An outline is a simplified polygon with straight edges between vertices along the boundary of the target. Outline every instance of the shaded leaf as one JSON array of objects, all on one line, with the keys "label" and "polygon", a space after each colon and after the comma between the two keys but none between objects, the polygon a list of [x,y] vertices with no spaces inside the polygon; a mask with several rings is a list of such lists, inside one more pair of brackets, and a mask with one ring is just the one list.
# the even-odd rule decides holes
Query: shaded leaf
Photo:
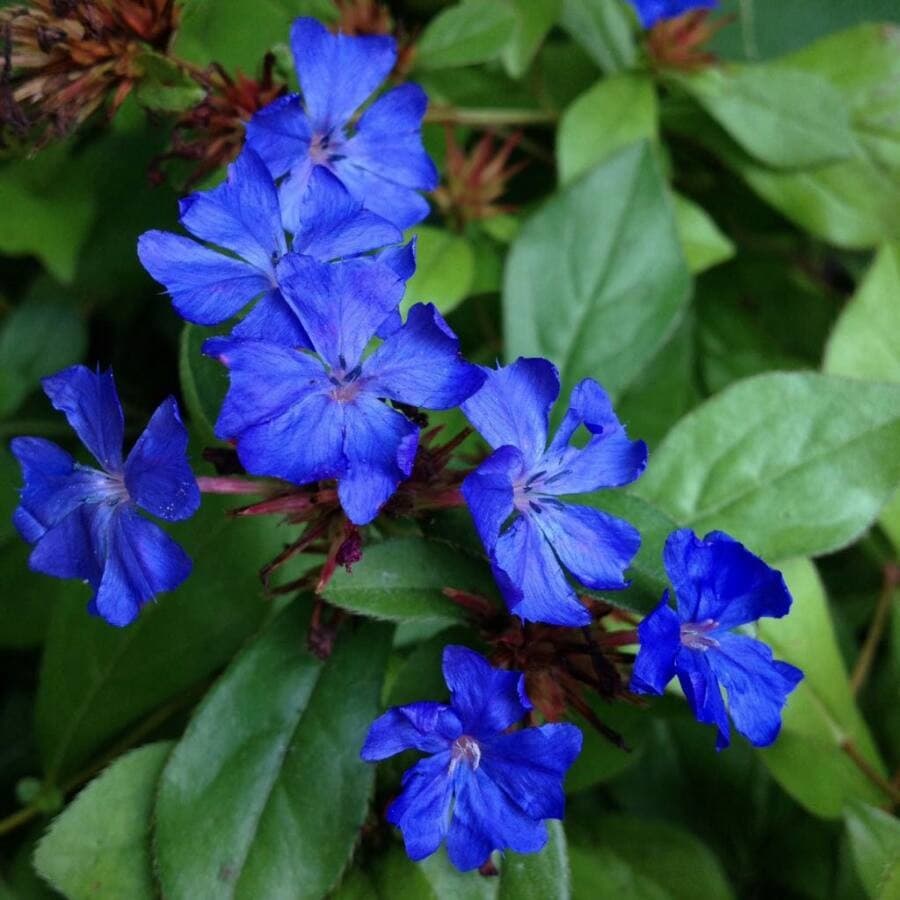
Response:
[{"label": "shaded leaf", "polygon": [[850,845],[856,869],[868,895],[873,900],[889,900],[900,896],[900,821],[894,816],[874,807],[861,803],[852,803],[846,810],[844,816],[850,840]]},{"label": "shaded leaf", "polygon": [[172,746],[172,742],[160,742],[141,747],[118,758],[99,776],[89,783],[54,821],[36,849],[34,863],[39,873],[70,900],[118,900],[126,897],[130,900],[153,900],[157,895],[151,864],[150,839],[150,823],[158,778]]},{"label": "shaded leaf", "polygon": [[214,427],[229,384],[227,368],[201,353],[201,347],[210,334],[209,330],[186,322],[182,330],[179,351],[179,374],[182,392],[191,424],[204,443],[216,442]]},{"label": "shaded leaf", "polygon": [[587,52],[602,70],[611,73],[634,67],[637,57],[634,33],[634,14],[625,3],[612,0],[564,0],[560,24]]},{"label": "shaded leaf", "polygon": [[700,206],[682,195],[675,193],[675,209],[677,229],[688,265],[692,273],[697,274],[730,259],[735,253],[735,246],[728,237],[723,234],[708,213]]},{"label": "shaded leaf", "polygon": [[517,21],[512,6],[504,0],[465,0],[444,10],[429,22],[417,46],[416,64],[423,69],[434,69],[469,65],[496,58],[513,36]]},{"label": "shaded leaf", "polygon": [[511,39],[503,49],[502,59],[506,69],[513,78],[520,78],[527,71],[542,42],[558,17],[562,0],[512,0],[512,6],[516,16],[516,22]]},{"label": "shaded leaf", "polygon": [[390,627],[372,624],[346,625],[331,656],[324,663],[306,649],[307,608],[297,602],[285,610],[231,665],[198,709],[163,771],[157,802],[155,841],[158,875],[163,893],[170,898],[225,897],[321,898],[338,879],[349,858],[366,814],[375,769],[358,758],[365,735],[379,708],[379,696],[390,643]]},{"label": "shaded leaf", "polygon": [[401,309],[404,314],[415,302],[434,303],[442,314],[448,314],[470,294],[475,274],[475,256],[472,247],[467,238],[444,229],[423,225],[413,229],[407,237],[416,235],[416,272],[408,282]]}]

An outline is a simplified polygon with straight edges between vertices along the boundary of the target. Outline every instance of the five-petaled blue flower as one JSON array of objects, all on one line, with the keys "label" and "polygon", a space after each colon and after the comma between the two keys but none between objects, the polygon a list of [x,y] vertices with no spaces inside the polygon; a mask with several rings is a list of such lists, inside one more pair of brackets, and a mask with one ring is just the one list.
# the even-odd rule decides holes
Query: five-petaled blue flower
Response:
[{"label": "five-petaled blue flower", "polygon": [[363,760],[375,762],[413,748],[433,755],[409,769],[403,779],[403,790],[390,807],[386,818],[401,829],[409,857],[418,861],[434,853],[446,838],[449,860],[463,872],[481,866],[496,849],[528,853],[540,851],[549,839],[544,819],[562,819],[565,806],[563,779],[582,748],[581,730],[570,724],[551,724],[508,732],[532,707],[524,688],[523,674],[493,669],[480,655],[463,647],[449,645],[443,650],[443,673],[451,694],[450,705],[422,701],[390,709],[373,723],[361,752]]},{"label": "five-petaled blue flower", "polygon": [[247,144],[259,154],[276,178],[284,177],[280,185],[281,203],[290,219],[301,202],[311,173],[321,166],[334,173],[354,197],[369,209],[404,229],[427,217],[430,208],[419,192],[436,188],[438,173],[422,145],[420,130],[428,99],[417,85],[405,84],[388,91],[364,111],[358,121],[350,128],[355,113],[385,80],[396,62],[396,44],[391,37],[332,35],[315,19],[300,18],[292,25],[291,44],[302,94],[280,98],[258,112],[247,126]]},{"label": "five-petaled blue flower", "polygon": [[13,522],[24,539],[35,546],[28,560],[32,569],[58,578],[77,578],[89,583],[95,592],[88,608],[114,626],[125,626],[135,619],[142,605],[158,593],[176,588],[190,574],[191,562],[182,549],[157,526],[138,513],[139,508],[170,522],[193,516],[200,503],[200,492],[186,457],[188,438],[173,397],[160,404],[128,456],[123,462],[123,415],[111,371],[97,374],[83,366],[74,366],[43,380],[44,388],[54,407],[62,412],[102,469],[82,465],[56,444],[42,438],[18,437],[10,445],[22,468],[24,484]]},{"label": "five-petaled blue flower", "polygon": [[687,528],[670,534],[664,550],[665,567],[676,594],[677,611],[670,608],[667,590],[658,606],[639,626],[640,648],[630,685],[634,692],[660,694],[676,674],[697,719],[718,728],[717,749],[723,749],[730,744],[729,720],[720,688],[727,692],[728,710],[737,730],[756,746],[767,746],[775,740],[781,727],[781,712],[788,696],[804,676],[801,670],[785,662],[774,660],[769,646],[753,638],[730,630],[765,616],[779,618],[787,614],[793,601],[781,575],[727,534],[713,531],[702,540]]},{"label": "five-petaled blue flower", "polygon": [[717,6],[718,0],[630,0],[637,12],[642,26],[647,30],[661,20],[674,18],[694,9],[707,8],[713,8]]},{"label": "five-petaled blue flower", "polygon": [[[283,220],[276,189],[265,164],[248,149],[229,167],[227,180],[211,191],[194,193],[180,202],[180,221],[191,234],[215,247],[170,232],[148,231],[139,238],[138,255],[147,272],[164,285],[181,317],[202,325],[220,324],[238,313],[256,297],[260,298],[253,310],[235,328],[234,335],[295,344],[295,322],[279,291],[279,261],[295,252],[324,261],[355,256],[399,241],[402,236],[398,229],[354,200],[334,177],[322,168],[313,175],[291,221]],[[398,247],[385,250],[379,257],[405,279],[414,272],[412,247]]]},{"label": "five-petaled blue flower", "polygon": [[[602,591],[626,588],[623,573],[640,547],[640,535],[632,525],[597,509],[563,502],[558,497],[628,484],[639,477],[646,465],[647,449],[643,441],[631,441],[615,414],[608,396],[597,382],[587,378],[573,389],[569,408],[553,440],[547,445],[549,412],[559,393],[560,383],[556,368],[548,360],[521,358],[509,366],[487,371],[487,379],[480,391],[462,405],[464,413],[496,452],[463,482],[462,490],[510,611],[526,620],[575,627],[590,623],[590,615],[578,599],[564,569],[585,586]],[[569,443],[582,424],[591,437],[582,449]]]},{"label": "five-petaled blue flower", "polygon": [[[385,401],[433,409],[451,409],[472,394],[485,379],[481,371],[461,358],[457,339],[434,306],[418,304],[411,308],[405,325],[394,319],[404,286],[388,268],[366,260],[349,260],[339,266],[318,263],[308,257],[294,256],[283,261],[292,268],[290,276],[282,279],[282,288],[315,352],[260,341],[212,338],[203,351],[219,358],[230,369],[230,386],[215,427],[218,437],[236,440],[238,456],[249,473],[283,478],[299,485],[332,478],[339,479],[338,497],[347,516],[358,525],[369,523],[411,471],[418,446],[419,427]],[[384,342],[365,359],[364,351],[385,320],[395,324]]]}]

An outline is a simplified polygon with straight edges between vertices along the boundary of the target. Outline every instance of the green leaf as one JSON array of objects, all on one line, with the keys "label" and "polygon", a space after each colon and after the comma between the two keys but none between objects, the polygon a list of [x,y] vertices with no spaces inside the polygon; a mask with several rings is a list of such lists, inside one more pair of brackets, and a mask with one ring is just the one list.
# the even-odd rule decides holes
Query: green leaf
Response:
[{"label": "green leaf", "polygon": [[15,211],[15,215],[4,216],[0,222],[0,252],[13,256],[35,255],[58,281],[68,283],[74,278],[79,253],[87,237],[95,215],[95,203],[92,185],[79,176],[74,165],[69,164],[67,146],[62,145],[46,149],[34,157],[6,162],[0,169],[0,208]]},{"label": "green leaf", "polygon": [[874,807],[861,803],[854,803],[849,805],[844,814],[855,867],[870,900],[891,900],[900,896],[900,821],[894,816]]},{"label": "green leaf", "polygon": [[152,872],[150,846],[150,822],[158,779],[172,746],[172,742],[160,742],[141,747],[118,758],[98,777],[94,779],[54,821],[35,851],[34,864],[40,874],[70,900],[96,900],[126,898],[130,900],[153,900],[157,895]]},{"label": "green leaf", "polygon": [[557,136],[557,161],[560,183],[567,183],[635,141],[656,139],[658,131],[658,113],[655,86],[647,73],[622,73],[601,80],[580,96],[566,109],[561,119]]},{"label": "green leaf", "polygon": [[708,213],[700,205],[675,192],[675,210],[678,233],[690,271],[694,274],[698,274],[729,259],[734,256],[735,248],[730,239],[723,234]]},{"label": "green leaf", "polygon": [[42,663],[36,711],[38,740],[50,782],[78,768],[92,752],[135,721],[210,676],[227,661],[258,625],[267,610],[256,570],[282,548],[281,533],[272,522],[227,519],[228,500],[207,495],[196,517],[166,529],[184,547],[194,564],[191,576],[176,592],[163,595],[144,609],[135,624],[119,630],[86,613],[88,591],[83,588],[79,601],[60,604],[54,612]]},{"label": "green leaf", "polygon": [[192,426],[205,443],[216,442],[214,427],[228,387],[227,369],[215,360],[201,354],[201,346],[209,336],[209,330],[190,323],[185,323],[181,335],[179,354],[179,373],[182,392]]},{"label": "green leaf", "polygon": [[143,74],[137,84],[136,97],[140,105],[149,110],[170,113],[178,113],[186,110],[200,102],[207,92],[183,70],[169,58],[152,51],[146,51],[138,57],[137,64],[142,70]]},{"label": "green leaf", "polygon": [[358,758],[367,730],[378,711],[380,691],[390,645],[391,628],[373,624],[345,624],[332,655],[324,662],[311,654],[305,643],[309,608],[299,602],[287,608],[231,665],[198,709],[164,769],[157,801],[155,843],[158,875],[163,894],[172,900],[202,896],[322,898],[339,878],[351,854],[366,815],[375,769]]},{"label": "green leaf", "polygon": [[[597,377],[614,396],[620,395],[655,354],[674,327],[689,293],[690,280],[677,238],[673,213],[666,188],[649,145],[641,144],[625,149],[558,193],[523,225],[507,260],[503,298],[507,357],[547,356],[561,368],[564,397],[583,377]],[[652,257],[647,256],[646,247],[653,247]]]},{"label": "green leaf", "polygon": [[634,34],[634,14],[624,3],[614,0],[563,0],[563,9],[560,24],[606,73],[613,73],[634,67],[637,60],[637,51]]},{"label": "green leaf", "polygon": [[777,168],[803,168],[850,158],[854,152],[854,138],[850,125],[849,111],[839,91],[826,79],[811,73],[778,66],[757,64],[749,66],[709,67],[674,78],[740,146],[758,161]]},{"label": "green leaf", "polygon": [[[571,837],[571,847],[575,899],[633,897],[703,900],[728,900],[734,896],[718,860],[706,845],[689,833],[665,823],[622,815],[604,815],[594,818],[588,831]],[[608,868],[611,877],[605,882],[602,873]]]},{"label": "green leaf", "polygon": [[526,72],[545,37],[555,22],[559,14],[562,0],[512,0],[512,6],[516,16],[516,23],[510,42],[503,48],[502,60],[507,71],[513,78],[520,78]]},{"label": "green leaf", "polygon": [[475,275],[475,255],[467,238],[444,229],[423,225],[413,229],[407,235],[407,239],[416,236],[416,272],[408,282],[401,310],[403,314],[416,302],[434,303],[443,315],[449,313],[469,295]]},{"label": "green leaf", "polygon": [[429,22],[418,44],[416,64],[423,69],[433,69],[463,66],[479,63],[496,58],[512,38],[517,25],[517,19],[512,7],[506,0],[466,0],[444,10]]},{"label": "green leaf", "polygon": [[868,273],[851,301],[845,308],[833,331],[826,348],[823,369],[832,374],[881,381],[900,382],[900,323],[900,244],[883,246]]},{"label": "green leaf", "polygon": [[758,636],[772,647],[776,657],[804,669],[804,679],[790,696],[783,714],[782,731],[773,746],[757,752],[768,769],[785,790],[813,814],[828,818],[839,818],[845,804],[853,798],[878,803],[885,799],[841,746],[848,740],[875,771],[883,773],[884,768],[867,727],[855,704],[842,658],[839,651],[823,587],[814,566],[808,560],[798,559],[780,565],[794,600],[789,616],[776,620],[767,618],[758,622]]},{"label": "green leaf", "polygon": [[329,602],[359,614],[395,622],[442,622],[452,624],[464,618],[461,608],[442,594],[443,588],[450,587],[473,593],[493,595],[492,580],[487,565],[445,544],[413,537],[391,539],[364,548],[362,560],[353,566],[352,573],[339,568],[323,593]]},{"label": "green leaf", "polygon": [[16,411],[28,394],[37,389],[40,378],[44,377],[81,360],[86,350],[87,334],[82,318],[70,303],[45,298],[42,293],[33,296],[17,307],[4,319],[0,328],[0,416],[6,416]]},{"label": "green leaf", "polygon": [[724,529],[769,559],[826,553],[850,543],[872,524],[900,481],[900,456],[895,452],[900,436],[900,386],[875,384],[810,373],[769,373],[738,382],[692,411],[673,428],[651,459],[646,473],[632,491],[670,515],[676,522],[702,533],[712,529]]},{"label": "green leaf", "polygon": [[498,900],[544,900],[551,897],[557,900],[567,900],[571,896],[570,875],[565,833],[561,821],[549,819],[546,824],[549,836],[548,843],[539,854],[527,854],[505,853],[502,864]]}]

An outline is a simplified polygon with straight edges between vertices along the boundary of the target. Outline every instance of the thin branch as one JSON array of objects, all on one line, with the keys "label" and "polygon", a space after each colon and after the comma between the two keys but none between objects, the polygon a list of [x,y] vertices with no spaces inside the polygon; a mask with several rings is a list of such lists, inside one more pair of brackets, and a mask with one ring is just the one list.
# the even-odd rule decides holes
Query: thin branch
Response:
[{"label": "thin branch", "polygon": [[532,109],[496,108],[465,108],[449,106],[431,105],[426,113],[424,122],[431,123],[484,126],[544,126],[553,125],[560,119],[557,111]]},{"label": "thin branch", "polygon": [[900,584],[900,566],[890,562],[884,567],[883,585],[876,606],[875,612],[863,645],[853,670],[850,681],[851,690],[855,696],[865,683],[871,669],[878,647],[889,622],[892,603],[897,588]]},{"label": "thin branch", "polygon": [[848,756],[868,780],[890,798],[893,805],[900,804],[900,788],[879,773],[872,765],[860,752],[852,740],[846,738],[841,741],[839,746]]}]

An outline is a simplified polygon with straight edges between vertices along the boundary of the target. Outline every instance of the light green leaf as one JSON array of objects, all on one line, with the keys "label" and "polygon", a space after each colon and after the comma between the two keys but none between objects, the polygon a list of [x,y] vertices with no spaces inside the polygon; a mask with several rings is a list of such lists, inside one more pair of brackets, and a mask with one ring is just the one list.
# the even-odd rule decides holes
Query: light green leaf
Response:
[{"label": "light green leaf", "polygon": [[0,218],[0,252],[13,256],[35,255],[58,281],[68,284],[74,278],[79,254],[87,237],[95,215],[95,203],[92,185],[80,176],[75,165],[69,163],[67,146],[62,145],[45,149],[34,157],[5,162],[0,170],[0,208],[16,212]]},{"label": "light green leaf", "polygon": [[305,644],[309,607],[298,601],[282,613],[233,663],[203,701],[163,771],[155,812],[157,869],[163,895],[173,900],[204,898],[322,898],[339,878],[350,856],[366,814],[375,769],[358,757],[369,726],[378,712],[379,697],[390,645],[391,628],[376,624],[346,625],[331,656],[325,662],[312,655]]},{"label": "light green leaf", "polygon": [[77,310],[69,303],[51,300],[37,294],[15,308],[2,322],[0,329],[0,417],[14,413],[28,394],[38,389],[40,378],[80,361],[86,351],[87,337],[85,325]]},{"label": "light green leaf", "polygon": [[549,836],[548,843],[539,854],[520,854],[509,852],[505,854],[502,862],[498,900],[545,900],[552,897],[556,900],[567,900],[571,895],[569,864],[565,833],[561,821],[549,819],[546,824]]},{"label": "light green leaf", "polygon": [[444,10],[429,22],[418,44],[416,64],[423,69],[435,69],[469,65],[486,61],[497,57],[513,36],[517,23],[516,15],[507,0],[466,0]]},{"label": "light green leaf", "polygon": [[547,356],[561,368],[564,398],[584,376],[599,379],[614,397],[620,395],[655,354],[674,327],[689,293],[690,279],[677,238],[673,213],[667,190],[648,144],[628,147],[555,195],[523,225],[507,260],[503,297],[507,357]]},{"label": "light green leaf", "polygon": [[256,571],[283,547],[283,532],[272,522],[227,519],[228,499],[206,495],[199,513],[188,521],[166,528],[193,560],[193,570],[188,580],[175,592],[162,595],[144,609],[136,622],[124,629],[116,629],[85,611],[89,593],[84,586],[77,601],[56,606],[43,657],[37,701],[37,736],[50,781],[77,769],[98,747],[143,716],[202,681],[224,664],[258,625],[268,609]]},{"label": "light green leaf", "polygon": [[900,292],[900,244],[882,247],[869,271],[835,326],[826,348],[823,370],[832,374],[881,381],[900,382]]},{"label": "light green leaf", "polygon": [[637,60],[633,11],[621,0],[564,0],[560,24],[606,73],[612,73],[633,68]]},{"label": "light green leaf", "polygon": [[[728,900],[734,896],[718,860],[706,845],[689,833],[665,823],[622,815],[601,815],[592,820],[589,829],[571,839],[571,848],[575,899],[629,897],[704,900]],[[608,864],[612,878],[604,887],[601,874]]]},{"label": "light green leaf", "polygon": [[138,57],[137,64],[141,68],[143,75],[137,83],[136,97],[140,105],[149,110],[170,113],[178,113],[186,110],[195,105],[204,98],[206,91],[182,69],[177,66],[171,59],[153,51],[146,51]]},{"label": "light green leaf", "polygon": [[814,814],[828,818],[840,817],[844,804],[855,798],[877,803],[885,799],[842,747],[848,740],[875,771],[883,772],[884,768],[867,727],[855,704],[837,643],[823,587],[815,568],[807,559],[797,559],[780,565],[794,600],[789,616],[779,619],[762,619],[758,624],[758,636],[772,647],[776,657],[799,667],[804,671],[804,679],[789,697],[783,716],[782,730],[774,745],[758,752],[768,769],[785,790]]},{"label": "light green leaf", "polygon": [[359,614],[395,622],[444,622],[452,624],[463,619],[462,609],[442,594],[445,586],[479,594],[493,594],[491,575],[486,565],[448,545],[413,537],[390,539],[378,544],[365,547],[362,560],[353,566],[352,573],[339,568],[323,593],[329,602]]},{"label": "light green leaf", "polygon": [[730,239],[723,234],[710,216],[702,207],[682,195],[675,193],[675,209],[677,229],[689,268],[693,274],[698,274],[729,259],[734,256],[735,248]]},{"label": "light green leaf", "polygon": [[850,840],[851,851],[857,872],[871,900],[896,900],[900,895],[900,821],[894,816],[874,807],[861,803],[852,803],[845,811],[844,816]]},{"label": "light green leaf", "polygon": [[229,384],[227,369],[215,360],[203,355],[201,351],[202,344],[209,336],[209,331],[191,323],[185,323],[181,335],[179,351],[179,375],[183,396],[192,427],[204,443],[215,442],[214,427]]},{"label": "light green leaf", "polygon": [[658,114],[656,94],[653,81],[647,73],[622,73],[601,80],[575,100],[565,111],[560,122],[557,138],[557,162],[560,181],[564,185],[628,145],[643,139],[656,139],[658,131]]},{"label": "light green leaf", "polygon": [[511,0],[516,17],[516,25],[509,43],[503,48],[502,59],[508,73],[515,78],[520,78],[528,69],[541,44],[558,17],[562,0]]},{"label": "light green leaf", "polygon": [[893,545],[898,556],[900,556],[900,491],[899,489],[892,499],[884,509],[879,520],[881,526],[887,533]]},{"label": "light green leaf", "polygon": [[808,72],[772,65],[708,67],[674,79],[720,124],[742,148],[759,161],[777,168],[797,168],[813,166],[850,158],[854,153],[854,138],[850,125],[849,111],[839,91],[826,79]]},{"label": "light green leaf", "polygon": [[632,491],[663,510],[682,526],[689,526],[702,533],[712,529],[724,529],[768,559],[827,553],[851,542],[872,524],[900,481],[900,456],[895,452],[900,436],[900,386],[866,383],[811,373],[769,373],[738,382],[695,409],[675,426],[652,457],[647,471]]},{"label": "light green leaf", "polygon": [[475,274],[475,255],[467,238],[445,229],[422,225],[412,229],[407,235],[407,239],[416,236],[416,272],[408,281],[401,310],[404,315],[415,302],[434,303],[442,314],[448,314],[470,294]]},{"label": "light green leaf", "polygon": [[141,747],[118,758],[99,776],[93,780],[53,822],[35,851],[34,864],[39,873],[70,900],[153,900],[157,895],[153,877],[150,847],[150,823],[158,779],[172,746],[172,742],[160,742]]}]

